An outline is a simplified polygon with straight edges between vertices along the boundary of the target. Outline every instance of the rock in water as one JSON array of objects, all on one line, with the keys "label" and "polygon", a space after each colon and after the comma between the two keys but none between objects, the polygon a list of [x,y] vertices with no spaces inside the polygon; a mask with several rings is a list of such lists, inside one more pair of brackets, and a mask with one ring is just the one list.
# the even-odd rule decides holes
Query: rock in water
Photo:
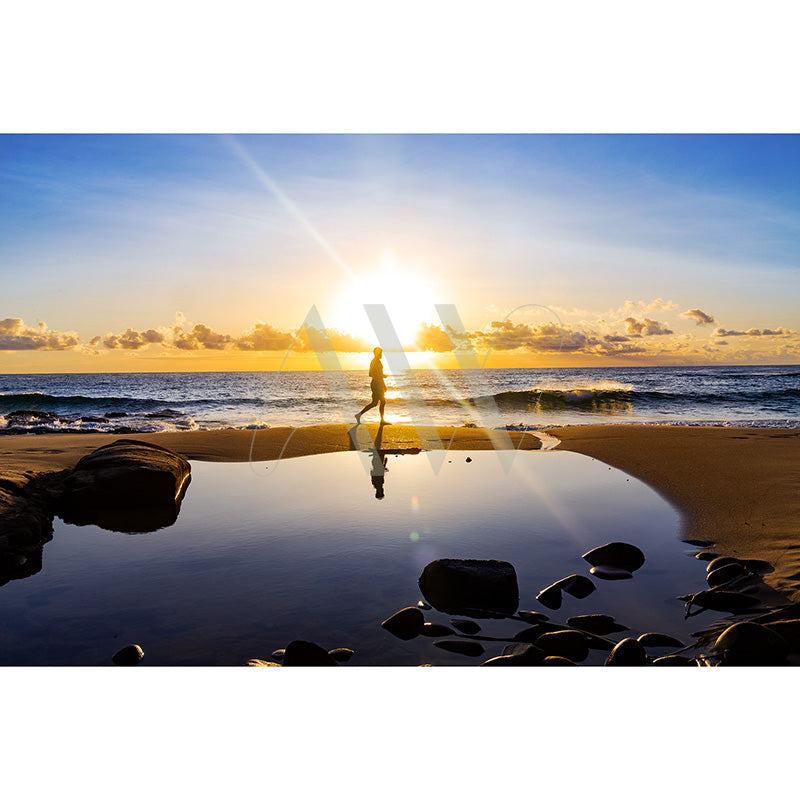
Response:
[{"label": "rock in water", "polygon": [[425,622],[423,613],[419,608],[413,607],[407,607],[397,612],[389,618],[381,623],[381,626],[395,636],[403,640],[409,640],[419,635]]},{"label": "rock in water", "polygon": [[302,640],[294,640],[286,647],[283,660],[283,666],[338,666],[338,662],[325,650],[315,643]]},{"label": "rock in water", "polygon": [[472,620],[451,619],[450,621],[454,628],[465,634],[472,635],[479,633],[481,629],[480,625]]},{"label": "rock in water", "polygon": [[259,659],[253,658],[255,659],[250,659],[243,665],[249,667],[279,667],[282,665],[275,662]]},{"label": "rock in water", "polygon": [[581,557],[593,566],[607,566],[633,572],[640,568],[645,562],[644,554],[639,548],[629,543],[613,542],[591,550]]},{"label": "rock in water", "polygon": [[741,562],[736,558],[724,556],[719,556],[710,561],[707,566],[707,574],[723,566],[731,564],[741,564]]},{"label": "rock in water", "polygon": [[521,618],[521,619],[530,623],[541,621],[547,621],[549,617],[543,613],[526,610],[519,610],[516,615]]},{"label": "rock in water", "polygon": [[601,614],[590,614],[588,615],[580,615],[572,617],[567,620],[567,624],[572,627],[586,632],[604,636],[610,633],[624,631],[630,629],[628,627],[615,622],[612,616]]},{"label": "rock in water", "polygon": [[606,666],[641,666],[647,664],[647,656],[644,646],[634,638],[625,638],[614,647],[605,663]]},{"label": "rock in water", "polygon": [[190,481],[191,470],[189,462],[181,456],[157,445],[136,441],[121,439],[97,449],[81,459],[64,480],[63,489],[55,504],[56,512],[64,521],[78,525],[94,524],[109,530],[125,532],[147,532],[173,524],[177,518],[182,497]]},{"label": "rock in water", "polygon": [[576,598],[583,599],[595,591],[595,587],[591,580],[584,575],[573,574],[556,582],[554,585]]},{"label": "rock in water", "polygon": [[699,592],[691,596],[690,605],[696,605],[702,608],[719,611],[739,612],[759,604],[759,600],[740,593],[722,590],[715,590],[711,589]]},{"label": "rock in water", "polygon": [[698,666],[697,662],[695,659],[673,654],[657,658],[653,660],[653,665],[660,666]]},{"label": "rock in water", "polygon": [[590,568],[590,573],[604,580],[614,580],[631,579],[633,576],[631,572],[620,568],[603,565],[598,565]]},{"label": "rock in water", "polygon": [[575,662],[574,662],[569,659],[562,656],[554,655],[547,655],[540,664],[543,666],[576,666]]},{"label": "rock in water", "polygon": [[583,661],[587,658],[589,651],[586,637],[579,631],[568,630],[543,633],[534,644],[548,655],[561,656],[575,662]]},{"label": "rock in water", "polygon": [[707,581],[710,587],[717,587],[730,581],[747,573],[746,567],[739,563],[728,563],[707,573]]},{"label": "rock in water", "polygon": [[785,661],[788,650],[787,642],[773,630],[753,622],[739,622],[728,627],[717,639],[713,647],[714,652],[724,665],[739,666],[768,666],[781,664]]},{"label": "rock in water", "polygon": [[551,609],[556,610],[560,608],[562,603],[562,597],[561,588],[554,584],[537,593],[536,600]]},{"label": "rock in water", "polygon": [[485,666],[529,666],[538,664],[545,658],[545,653],[534,645],[530,644],[516,644],[505,647],[501,656],[490,659],[482,664]]},{"label": "rock in water", "polygon": [[327,652],[333,659],[340,663],[348,662],[354,654],[354,650],[347,648],[341,647],[333,649]]},{"label": "rock in water", "polygon": [[486,616],[483,612],[497,612],[507,615],[514,614],[518,608],[519,596],[516,572],[510,563],[498,560],[438,559],[426,565],[418,581],[420,589],[428,602],[441,612],[452,614],[467,614],[474,617]]},{"label": "rock in water", "polygon": [[648,632],[639,636],[637,640],[645,647],[667,647],[682,648],[684,644],[670,635],[654,632]]},{"label": "rock in water", "polygon": [[480,643],[473,641],[467,641],[456,639],[448,639],[433,642],[434,646],[444,650],[468,656],[478,656],[484,654],[484,648]]},{"label": "rock in water", "polygon": [[119,666],[133,666],[140,663],[144,656],[143,648],[136,644],[131,644],[118,651],[112,658],[113,663]]}]

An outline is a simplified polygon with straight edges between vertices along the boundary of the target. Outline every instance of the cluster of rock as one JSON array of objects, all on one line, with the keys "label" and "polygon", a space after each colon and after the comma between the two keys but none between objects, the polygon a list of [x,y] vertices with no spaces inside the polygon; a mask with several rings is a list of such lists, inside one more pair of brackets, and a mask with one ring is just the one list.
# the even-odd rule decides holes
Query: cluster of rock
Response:
[{"label": "cluster of rock", "polygon": [[[785,663],[788,655],[800,652],[800,604],[785,606],[754,619],[730,621],[717,629],[708,654],[691,655],[686,653],[698,646],[685,644],[669,634],[650,632],[616,641],[608,636],[629,630],[609,615],[596,613],[570,617],[565,624],[554,622],[541,612],[518,610],[519,594],[515,568],[507,562],[490,560],[440,559],[425,566],[418,583],[425,600],[400,610],[381,623],[383,628],[396,637],[406,641],[422,636],[437,637],[433,645],[443,650],[471,657],[485,656],[485,642],[504,642],[503,652],[482,662],[483,666],[576,665],[586,660],[592,650],[606,651],[605,666],[777,665]],[[707,569],[709,589],[681,598],[687,601],[687,617],[692,604],[699,608],[742,613],[760,605],[756,597],[734,590],[741,582],[754,578],[756,569],[765,566],[765,562],[749,562],[728,557],[711,559]],[[583,554],[593,577],[611,581],[629,579],[646,562],[643,552],[634,545],[613,541]],[[561,607],[563,592],[580,599],[588,597],[596,588],[588,576],[575,574],[564,577],[539,592],[536,600],[553,611]],[[528,625],[509,638],[483,635],[475,618],[516,619]],[[432,609],[449,614],[463,614],[471,619],[450,619],[450,626],[426,621],[424,611]]]},{"label": "cluster of rock", "polygon": [[37,476],[32,473],[6,473],[0,480],[0,585],[12,580],[27,577],[41,570],[43,547],[52,537],[54,516],[58,515],[67,522],[79,525],[94,524],[109,530],[133,533],[151,531],[175,523],[191,474],[190,464],[186,459],[162,447],[144,442],[121,439],[98,449],[81,459],[74,469]]}]

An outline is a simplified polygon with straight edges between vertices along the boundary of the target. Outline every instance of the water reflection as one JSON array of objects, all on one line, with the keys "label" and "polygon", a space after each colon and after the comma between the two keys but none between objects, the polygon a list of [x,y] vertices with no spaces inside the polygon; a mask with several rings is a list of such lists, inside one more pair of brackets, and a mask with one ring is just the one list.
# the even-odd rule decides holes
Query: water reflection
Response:
[{"label": "water reflection", "polygon": [[385,474],[388,470],[387,465],[387,455],[381,448],[383,434],[384,424],[381,423],[374,443],[370,474],[372,484],[375,490],[375,499],[384,499],[384,486]]},{"label": "water reflection", "polygon": [[[434,474],[427,458],[396,458],[392,463],[391,485],[379,505],[365,497],[365,473],[370,475],[376,452],[385,473],[384,457],[409,451],[383,448],[384,436],[372,450],[287,459],[269,481],[259,481],[250,464],[192,462],[194,490],[187,496],[167,536],[115,537],[89,523],[78,529],[56,519],[45,566],[34,580],[15,580],[2,588],[0,664],[77,665],[106,664],[124,642],[137,642],[146,650],[146,665],[231,665],[266,657],[296,638],[316,642],[325,648],[348,647],[354,650],[353,665],[470,664],[464,655],[442,651],[428,636],[402,643],[379,626],[382,620],[421,599],[418,580],[425,565],[438,558],[499,559],[515,565],[522,608],[543,610],[535,599],[541,589],[561,577],[586,570],[580,554],[611,539],[634,542],[645,552],[648,560],[632,581],[600,582],[588,601],[566,595],[557,618],[605,612],[638,634],[654,630],[684,638],[695,620],[684,621],[680,595],[705,583],[705,564],[682,553],[676,513],[653,491],[600,463],[574,453],[554,451],[520,454],[507,474],[492,451],[472,452],[470,461],[455,458]],[[499,637],[518,632],[519,621],[493,620],[491,634]],[[130,512],[122,523],[101,515],[98,520],[115,528],[138,528]],[[501,655],[503,643],[487,643],[487,657]],[[449,617],[429,611],[431,621],[449,625]]]}]

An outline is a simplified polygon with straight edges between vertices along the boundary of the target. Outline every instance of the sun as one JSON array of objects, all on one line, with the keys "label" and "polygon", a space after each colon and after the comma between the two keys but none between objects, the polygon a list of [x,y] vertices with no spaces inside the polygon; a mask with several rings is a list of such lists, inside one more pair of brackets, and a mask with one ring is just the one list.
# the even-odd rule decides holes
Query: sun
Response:
[{"label": "sun", "polygon": [[433,323],[438,319],[435,312],[436,286],[432,280],[405,266],[392,254],[385,254],[375,269],[356,276],[342,293],[333,309],[332,325],[369,342],[376,340],[376,335],[364,309],[364,304],[381,304],[385,306],[402,346],[412,345],[421,323]]}]

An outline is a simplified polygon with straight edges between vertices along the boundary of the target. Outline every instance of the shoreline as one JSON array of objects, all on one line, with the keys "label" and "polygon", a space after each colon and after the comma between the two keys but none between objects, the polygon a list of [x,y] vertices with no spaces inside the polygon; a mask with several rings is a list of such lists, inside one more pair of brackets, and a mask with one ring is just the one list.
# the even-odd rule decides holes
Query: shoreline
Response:
[{"label": "shoreline", "polygon": [[[679,538],[712,541],[714,553],[769,562],[775,570],[763,577],[767,584],[793,601],[800,601],[800,535],[796,520],[800,518],[800,438],[799,429],[626,425],[586,425],[548,428],[542,432],[561,440],[555,448],[580,453],[626,472],[656,490],[682,514]],[[265,461],[356,449],[351,433],[355,429],[341,424],[297,428],[283,427],[256,430],[222,430],[120,435],[108,434],[43,434],[0,437],[0,479],[7,485],[23,486],[36,477],[72,468],[80,458],[103,445],[119,439],[150,442],[168,448],[190,460],[226,462]],[[457,450],[492,450],[492,432],[484,429],[440,426],[435,429],[444,446]],[[399,450],[425,447],[413,426],[388,425],[383,428],[381,448]],[[527,450],[543,449],[535,433],[506,431],[512,446]],[[360,436],[366,441],[365,427],[374,440],[379,425],[361,425]]]}]

